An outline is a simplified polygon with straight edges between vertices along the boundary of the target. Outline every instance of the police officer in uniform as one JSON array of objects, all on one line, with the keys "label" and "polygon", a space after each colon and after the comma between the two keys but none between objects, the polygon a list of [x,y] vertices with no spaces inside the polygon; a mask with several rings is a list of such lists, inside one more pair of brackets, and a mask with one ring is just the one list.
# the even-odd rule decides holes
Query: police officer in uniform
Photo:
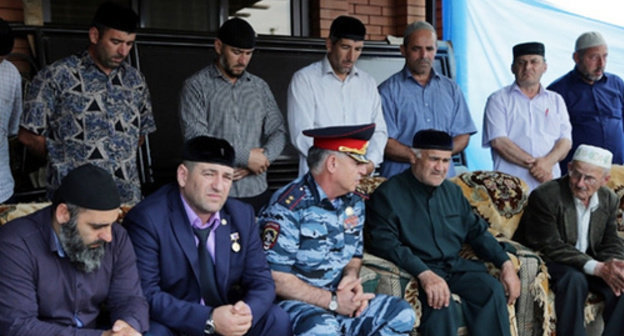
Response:
[{"label": "police officer in uniform", "polygon": [[308,153],[307,160],[310,171],[276,192],[268,206],[260,215],[259,221],[263,237],[263,244],[276,286],[276,292],[281,300],[279,304],[291,317],[294,335],[407,335],[413,327],[415,319],[414,312],[408,303],[397,297],[364,293],[359,275],[363,251],[364,204],[362,195],[354,192],[361,177],[365,175],[368,160],[364,157],[369,140],[375,129],[375,123],[356,126],[332,127],[303,131],[305,135],[313,137],[314,142]]}]

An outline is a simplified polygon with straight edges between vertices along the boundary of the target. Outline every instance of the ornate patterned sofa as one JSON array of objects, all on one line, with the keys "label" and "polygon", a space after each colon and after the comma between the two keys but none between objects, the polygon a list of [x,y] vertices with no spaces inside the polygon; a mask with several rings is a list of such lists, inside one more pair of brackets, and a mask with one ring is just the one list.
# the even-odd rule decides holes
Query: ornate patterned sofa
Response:
[{"label": "ornate patterned sofa", "polygon": [[[555,320],[553,295],[548,286],[548,278],[543,261],[536,253],[517,243],[510,240],[518,224],[528,198],[528,188],[524,182],[517,178],[503,173],[488,171],[466,172],[450,180],[459,185],[473,207],[474,211],[483,217],[490,225],[490,230],[497,239],[511,243],[517,250],[511,257],[518,270],[522,285],[521,295],[517,301],[516,306],[509,308],[512,336],[555,336],[554,324]],[[407,273],[388,261],[365,253],[361,275],[366,291],[394,295],[403,297],[412,304],[418,317],[421,316],[417,282]],[[0,205],[0,225],[18,217],[27,215],[50,204],[48,203],[29,203],[25,204]],[[622,221],[624,210],[624,166],[614,166],[611,171],[611,177],[607,186],[614,190],[621,200],[618,218],[620,235],[624,238],[624,225]],[[590,325],[602,311],[602,305],[598,297],[590,295],[585,311],[585,322]],[[386,179],[380,178],[367,178],[359,185],[359,191],[366,194],[372,193]],[[461,252],[465,258],[475,258],[474,254],[468,246]],[[121,220],[130,208],[125,205],[119,215]],[[489,271],[496,277],[498,270],[490,264]],[[467,330],[463,327],[458,330],[458,335],[467,335]],[[419,319],[412,334],[417,335],[416,328],[419,323]],[[460,301],[460,297],[453,295],[454,299]]]}]

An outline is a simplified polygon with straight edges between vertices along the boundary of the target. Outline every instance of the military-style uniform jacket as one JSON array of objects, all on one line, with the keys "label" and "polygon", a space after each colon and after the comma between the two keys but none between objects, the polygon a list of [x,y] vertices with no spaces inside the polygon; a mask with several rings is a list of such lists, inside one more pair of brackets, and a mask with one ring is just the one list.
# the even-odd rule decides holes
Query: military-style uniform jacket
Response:
[{"label": "military-style uniform jacket", "polygon": [[355,257],[361,257],[363,253],[363,239],[362,232],[364,221],[364,204],[362,194],[350,193],[330,201],[325,193],[316,183],[311,174],[307,173],[279,190],[273,195],[268,207],[263,211],[258,220],[262,231],[263,247],[267,255],[267,259],[272,270],[291,273],[311,285],[328,290],[335,290],[342,276],[343,268]]}]

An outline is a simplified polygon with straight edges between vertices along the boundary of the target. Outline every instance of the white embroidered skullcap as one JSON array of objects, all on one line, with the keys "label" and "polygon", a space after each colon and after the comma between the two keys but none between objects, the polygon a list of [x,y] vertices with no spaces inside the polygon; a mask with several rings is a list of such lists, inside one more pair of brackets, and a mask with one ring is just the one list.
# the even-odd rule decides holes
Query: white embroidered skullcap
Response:
[{"label": "white embroidered skullcap", "polygon": [[575,52],[585,49],[597,46],[604,45],[606,46],[606,42],[602,36],[599,32],[585,32],[577,38],[575,46]]},{"label": "white embroidered skullcap", "polygon": [[605,149],[599,147],[583,144],[576,149],[573,158],[574,161],[580,161],[584,162],[607,169],[611,169],[612,158],[613,156],[611,152]]}]

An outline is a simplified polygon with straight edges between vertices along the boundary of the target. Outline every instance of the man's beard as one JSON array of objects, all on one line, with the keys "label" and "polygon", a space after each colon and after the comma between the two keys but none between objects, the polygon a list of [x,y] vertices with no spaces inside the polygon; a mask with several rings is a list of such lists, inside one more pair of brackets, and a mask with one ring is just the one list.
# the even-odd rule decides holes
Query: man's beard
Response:
[{"label": "man's beard", "polygon": [[105,253],[105,249],[106,241],[100,240],[92,243],[100,245],[96,247],[90,247],[85,245],[77,229],[77,216],[73,214],[67,223],[61,225],[59,239],[66,254],[74,265],[80,270],[84,272],[89,273],[99,268],[102,258]]},{"label": "man's beard", "polygon": [[233,70],[233,67],[229,64],[225,58],[226,57],[224,57],[220,59],[220,64],[223,69],[230,78],[241,78],[244,73],[245,69],[239,73],[235,73]]}]

